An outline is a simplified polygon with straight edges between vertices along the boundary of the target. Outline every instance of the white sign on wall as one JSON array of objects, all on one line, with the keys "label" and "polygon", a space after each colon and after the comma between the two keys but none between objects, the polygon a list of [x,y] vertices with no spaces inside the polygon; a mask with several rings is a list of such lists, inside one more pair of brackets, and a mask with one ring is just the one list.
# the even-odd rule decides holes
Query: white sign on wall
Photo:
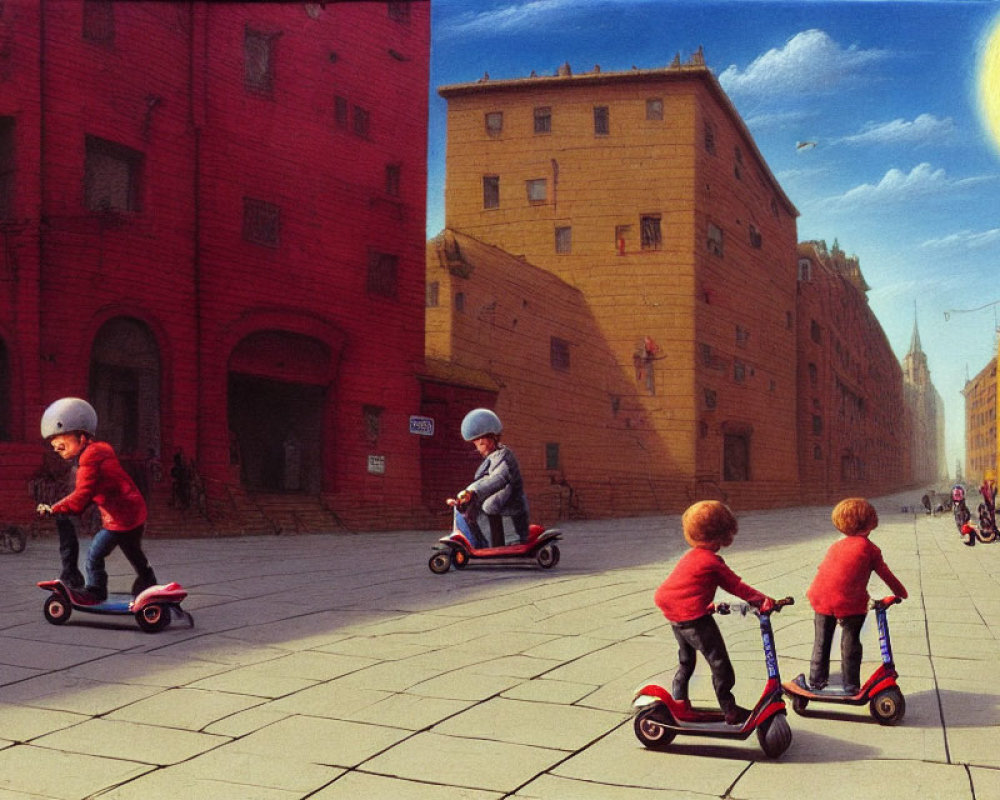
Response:
[{"label": "white sign on wall", "polygon": [[385,455],[368,455],[367,468],[368,473],[380,475],[385,474]]}]

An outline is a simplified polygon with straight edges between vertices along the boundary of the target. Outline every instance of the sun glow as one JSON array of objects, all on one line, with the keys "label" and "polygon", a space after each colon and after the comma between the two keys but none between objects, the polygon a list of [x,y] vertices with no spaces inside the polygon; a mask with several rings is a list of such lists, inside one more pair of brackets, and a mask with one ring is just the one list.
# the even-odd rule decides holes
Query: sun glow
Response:
[{"label": "sun glow", "polygon": [[1000,151],[1000,15],[994,21],[990,30],[984,40],[978,73],[978,96],[980,112],[985,126],[995,146]]}]

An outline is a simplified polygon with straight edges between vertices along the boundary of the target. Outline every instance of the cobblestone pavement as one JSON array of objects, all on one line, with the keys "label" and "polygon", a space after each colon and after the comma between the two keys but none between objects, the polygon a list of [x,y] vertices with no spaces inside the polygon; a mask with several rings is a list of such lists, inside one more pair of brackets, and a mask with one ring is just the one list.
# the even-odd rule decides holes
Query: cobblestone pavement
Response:
[{"label": "cobblestone pavement", "polygon": [[[644,749],[633,735],[630,705],[633,690],[645,681],[669,682],[677,661],[673,637],[652,601],[653,591],[685,548],[677,516],[566,523],[561,562],[554,570],[471,567],[437,577],[426,566],[436,532],[190,540],[149,540],[147,550],[160,578],[184,583],[196,624],[146,635],[128,618],[76,614],[63,626],[48,625],[41,613],[46,595],[33,584],[53,574],[58,561],[55,538],[32,539],[22,555],[0,555],[0,798],[208,799],[433,800],[661,800],[720,797],[748,800],[895,797],[1000,800],[999,684],[990,678],[1000,656],[999,544],[962,547],[950,518],[900,512],[916,498],[899,496],[876,502],[883,521],[872,537],[911,593],[910,600],[890,610],[891,634],[908,712],[900,727],[879,726],[863,706],[832,714],[813,704],[802,716],[788,712],[794,740],[780,760],[765,758],[754,737],[741,741],[678,737],[667,753]],[[798,604],[773,616],[782,676],[804,672],[812,644],[812,616],[804,593],[826,548],[836,538],[826,506],[740,514],[741,532],[723,556],[744,579],[773,596],[794,595]],[[751,706],[762,687],[764,667],[755,619],[727,617],[720,620],[737,672],[737,699]],[[702,663],[692,684],[693,700],[711,703],[713,691]],[[874,624],[865,624],[865,675],[879,658]],[[113,588],[132,582],[123,557],[110,558]],[[873,577],[872,595],[886,591]]]}]

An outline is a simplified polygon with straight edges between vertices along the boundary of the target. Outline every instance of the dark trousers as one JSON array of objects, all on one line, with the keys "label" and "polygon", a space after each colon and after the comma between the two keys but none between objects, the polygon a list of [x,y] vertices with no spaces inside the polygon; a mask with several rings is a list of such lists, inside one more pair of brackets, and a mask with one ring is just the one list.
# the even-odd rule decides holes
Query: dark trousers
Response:
[{"label": "dark trousers", "polygon": [[79,542],[75,524],[71,518],[62,514],[56,514],[55,521],[58,535],[61,566],[60,580],[74,588],[83,586],[84,579],[78,565],[79,555]]},{"label": "dark trousers", "polygon": [[828,684],[833,633],[839,621],[841,627],[841,661],[842,684],[845,688],[859,688],[863,648],[860,639],[860,632],[866,617],[865,614],[849,616],[839,619],[833,616],[816,613],[814,620],[815,633],[814,646],[811,661],[809,683],[816,688],[820,688]]},{"label": "dark trousers", "polygon": [[89,549],[87,561],[87,588],[99,594],[107,595],[108,576],[105,567],[105,559],[116,547],[120,548],[135,571],[137,576],[132,587],[132,594],[135,595],[156,583],[155,575],[142,549],[142,537],[144,530],[144,524],[130,531],[112,531],[102,528],[95,536]]},{"label": "dark trousers", "polygon": [[672,687],[672,696],[677,700],[688,700],[688,685],[695,668],[697,652],[703,654],[711,669],[713,686],[719,705],[723,712],[727,712],[736,706],[735,699],[731,691],[735,683],[735,673],[722,636],[712,615],[706,615],[692,621],[672,624],[672,628],[678,644],[679,667],[674,677]]}]

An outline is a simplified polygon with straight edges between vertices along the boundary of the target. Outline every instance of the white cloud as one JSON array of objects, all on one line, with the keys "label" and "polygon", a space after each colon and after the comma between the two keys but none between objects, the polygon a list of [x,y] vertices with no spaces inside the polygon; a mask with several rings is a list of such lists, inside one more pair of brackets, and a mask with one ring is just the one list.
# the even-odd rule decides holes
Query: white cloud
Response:
[{"label": "white cloud", "polygon": [[848,144],[912,144],[916,145],[939,144],[955,138],[957,130],[952,118],[940,118],[927,113],[921,114],[911,121],[899,119],[884,123],[867,123],[860,133],[836,140]]},{"label": "white cloud", "polygon": [[792,93],[818,93],[829,92],[863,75],[873,65],[887,56],[887,51],[873,49],[863,50],[853,46],[843,48],[822,30],[812,29],[797,34],[786,42],[783,48],[770,50],[758,57],[743,72],[735,65],[729,66],[719,77],[720,82],[728,93],[735,95],[767,96],[773,94],[788,95]]},{"label": "white cloud", "polygon": [[577,11],[585,4],[574,0],[530,0],[524,3],[512,2],[503,6],[485,11],[473,10],[465,10],[437,26],[435,36],[442,37],[454,35],[507,33],[531,28],[540,25],[553,15]]},{"label": "white cloud", "polygon": [[935,169],[928,163],[924,162],[916,166],[908,173],[896,168],[889,169],[877,184],[862,184],[851,189],[843,194],[820,201],[823,205],[845,208],[892,204],[912,200],[916,197],[940,196],[986,182],[996,180],[996,176],[983,176],[961,179],[950,179],[942,168]]},{"label": "white cloud", "polygon": [[1000,244],[1000,228],[994,228],[985,231],[977,232],[965,230],[946,236],[927,240],[921,243],[920,247],[931,249],[959,249],[976,250],[989,248]]}]

